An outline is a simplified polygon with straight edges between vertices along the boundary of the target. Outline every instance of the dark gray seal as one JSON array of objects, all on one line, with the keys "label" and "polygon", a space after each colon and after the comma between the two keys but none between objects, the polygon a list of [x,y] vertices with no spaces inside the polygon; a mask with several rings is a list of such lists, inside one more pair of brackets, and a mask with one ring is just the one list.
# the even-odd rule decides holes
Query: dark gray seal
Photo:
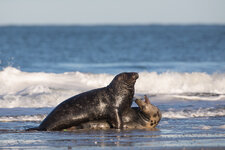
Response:
[{"label": "dark gray seal", "polygon": [[[121,116],[122,113],[131,107],[134,94],[134,87],[136,80],[139,76],[138,77],[138,73],[132,72],[117,74],[111,82],[107,87],[96,89],[79,94],[72,97],[64,101],[55,108],[41,123],[38,128],[32,128],[36,130],[47,131],[53,131],[60,130],[81,124],[82,123],[95,120],[100,120],[105,119],[109,123],[111,127],[118,129],[123,128],[123,124]],[[32,130],[31,128],[27,130]]]}]

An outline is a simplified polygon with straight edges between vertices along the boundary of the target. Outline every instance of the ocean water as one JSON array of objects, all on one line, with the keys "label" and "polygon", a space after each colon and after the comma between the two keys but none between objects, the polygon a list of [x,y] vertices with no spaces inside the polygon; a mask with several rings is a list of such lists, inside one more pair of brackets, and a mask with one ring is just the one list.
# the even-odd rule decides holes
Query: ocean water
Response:
[{"label": "ocean water", "polygon": [[[201,148],[212,148],[223,149],[225,145],[225,32],[225,26],[201,25],[178,26],[174,25],[151,25],[147,26],[0,26],[0,149],[73,149],[77,148],[82,149],[145,149],[154,148],[158,149]],[[55,106],[70,97],[79,93],[108,85],[116,74],[127,71],[134,71],[139,73],[139,78],[135,85],[135,97],[142,97],[148,95],[152,103],[159,107],[162,112],[163,117],[156,130],[79,130],[72,132],[24,132],[27,128],[37,126]]]}]

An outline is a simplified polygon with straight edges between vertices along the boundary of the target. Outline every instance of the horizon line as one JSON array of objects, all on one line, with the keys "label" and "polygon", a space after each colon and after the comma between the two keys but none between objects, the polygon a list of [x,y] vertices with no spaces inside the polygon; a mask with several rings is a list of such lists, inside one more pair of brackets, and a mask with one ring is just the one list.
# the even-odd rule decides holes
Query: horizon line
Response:
[{"label": "horizon line", "polygon": [[92,23],[94,24],[89,23],[85,24],[86,23],[70,23],[72,24],[66,23],[39,23],[41,24],[33,23],[26,23],[24,24],[0,24],[0,27],[13,26],[225,26],[225,23]]}]

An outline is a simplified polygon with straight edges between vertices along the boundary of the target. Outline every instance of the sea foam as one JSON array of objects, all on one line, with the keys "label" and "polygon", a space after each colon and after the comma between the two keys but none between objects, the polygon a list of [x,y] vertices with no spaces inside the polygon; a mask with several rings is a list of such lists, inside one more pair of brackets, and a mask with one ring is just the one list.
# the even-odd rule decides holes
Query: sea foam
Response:
[{"label": "sea foam", "polygon": [[225,116],[225,109],[223,108],[197,108],[199,109],[194,109],[186,110],[188,109],[180,110],[170,110],[163,112],[162,117],[163,115],[163,118],[177,119],[190,118],[208,117],[213,117],[217,116],[218,117]]},{"label": "sea foam", "polygon": [[[67,98],[85,91],[106,86],[110,83],[114,76],[111,74],[98,74],[75,72],[66,72],[61,74],[40,72],[24,72],[18,69],[12,67],[8,67],[1,71],[0,72],[0,108],[29,107],[53,107],[55,106]],[[164,72],[159,74],[155,72],[139,72],[139,78],[135,85],[135,96],[146,94],[150,96],[151,99],[166,100],[172,99],[180,100],[178,99],[199,100],[225,100],[225,74],[209,74],[196,72],[192,73]]]},{"label": "sea foam", "polygon": [[[174,119],[178,119],[193,118],[212,117],[221,117],[225,116],[225,109],[223,108],[213,108],[215,109],[207,108],[197,108],[199,109],[183,110],[168,110],[162,111],[162,116],[163,118]],[[15,115],[1,116],[0,114],[0,122],[6,122],[25,121],[32,121],[39,122],[43,120],[47,115],[46,113],[42,114],[27,115],[29,114],[22,115]],[[220,126],[222,127],[217,127],[220,128],[225,128],[225,126]],[[205,125],[202,129],[206,129]]]}]

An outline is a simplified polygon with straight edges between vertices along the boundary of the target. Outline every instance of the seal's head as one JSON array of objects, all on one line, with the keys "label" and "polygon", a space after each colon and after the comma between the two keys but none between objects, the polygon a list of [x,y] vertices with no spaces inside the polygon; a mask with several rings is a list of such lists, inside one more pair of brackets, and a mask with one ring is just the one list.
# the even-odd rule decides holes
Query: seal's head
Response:
[{"label": "seal's head", "polygon": [[113,85],[117,85],[118,82],[121,86],[121,84],[129,87],[133,87],[135,83],[139,76],[138,73],[134,72],[125,72],[121,73],[115,76],[111,83]]},{"label": "seal's head", "polygon": [[140,111],[142,116],[148,123],[148,127],[153,128],[151,127],[155,127],[158,124],[161,119],[162,115],[158,107],[155,106],[150,103],[150,101],[146,95],[144,96],[145,100],[146,101],[144,101],[140,99],[136,99],[135,102],[140,108]]}]

